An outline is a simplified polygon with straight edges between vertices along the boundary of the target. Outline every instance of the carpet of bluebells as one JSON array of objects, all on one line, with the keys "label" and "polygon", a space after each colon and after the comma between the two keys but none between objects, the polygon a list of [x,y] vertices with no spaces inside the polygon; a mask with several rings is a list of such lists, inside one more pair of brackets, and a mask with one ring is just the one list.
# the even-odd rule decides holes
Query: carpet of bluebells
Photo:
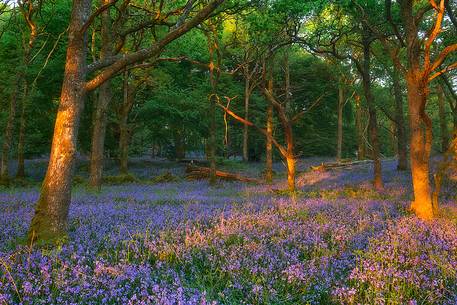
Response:
[{"label": "carpet of bluebells", "polygon": [[[408,212],[411,190],[409,173],[397,173],[394,161],[384,161],[385,192],[374,192],[370,186],[371,170],[369,165],[355,166],[349,169],[329,171],[309,171],[309,166],[319,160],[300,160],[298,180],[299,192],[294,199],[282,191],[284,178],[279,174],[273,186],[223,182],[211,188],[206,181],[188,181],[183,178],[183,166],[170,164],[163,168],[158,164],[139,165],[135,174],[143,179],[129,183],[104,185],[100,193],[91,192],[82,185],[75,185],[70,212],[68,240],[56,249],[40,249],[23,242],[39,192],[38,185],[0,189],[0,304],[457,304],[457,229],[456,184],[449,180],[444,186],[441,218],[428,222],[420,221]],[[233,164],[227,167],[252,175],[261,172],[261,165],[248,168]],[[29,174],[39,180],[44,168],[43,163],[29,165],[35,172]],[[150,179],[165,172],[177,179],[166,182]],[[282,170],[279,163],[277,173]]]}]

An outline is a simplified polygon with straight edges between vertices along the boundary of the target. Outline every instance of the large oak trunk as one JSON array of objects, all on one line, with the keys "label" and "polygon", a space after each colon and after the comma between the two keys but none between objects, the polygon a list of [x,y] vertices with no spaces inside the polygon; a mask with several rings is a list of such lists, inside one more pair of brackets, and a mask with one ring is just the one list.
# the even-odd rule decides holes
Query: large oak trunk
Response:
[{"label": "large oak trunk", "polygon": [[29,240],[51,241],[61,237],[66,233],[68,213],[71,199],[72,173],[76,150],[76,143],[81,112],[83,108],[86,92],[84,88],[86,72],[86,36],[80,32],[90,15],[91,0],[74,0],[69,30],[69,36],[64,77],[53,137],[49,164],[29,232]]},{"label": "large oak trunk", "polygon": [[414,200],[411,205],[411,209],[415,212],[417,216],[423,219],[428,219],[432,218],[434,214],[431,195],[430,174],[429,162],[431,149],[432,139],[431,121],[425,113],[424,107],[427,96],[427,88],[417,78],[418,73],[410,72],[407,76],[409,114],[411,138],[410,139],[410,154],[411,170],[414,194]]}]

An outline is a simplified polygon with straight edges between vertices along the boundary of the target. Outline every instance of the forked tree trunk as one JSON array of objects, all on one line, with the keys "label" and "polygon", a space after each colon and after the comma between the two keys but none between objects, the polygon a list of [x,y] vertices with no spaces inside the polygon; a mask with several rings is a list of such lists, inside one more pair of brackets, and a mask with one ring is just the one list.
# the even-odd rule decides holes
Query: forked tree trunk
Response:
[{"label": "forked tree trunk", "polygon": [[49,164],[29,232],[28,240],[53,241],[66,234],[68,212],[71,198],[72,174],[76,150],[76,144],[80,119],[80,115],[82,111],[86,94],[85,90],[87,37],[81,31],[90,14],[91,0],[74,0],[69,30],[69,36],[67,50],[65,70],[60,100],[56,119]]},{"label": "forked tree trunk", "polygon": [[337,133],[337,151],[336,158],[337,162],[340,162],[342,158],[342,153],[343,131],[343,117],[344,95],[344,89],[341,83],[338,88],[338,112]]},{"label": "forked tree trunk", "polygon": [[434,213],[431,194],[430,175],[429,161],[431,152],[432,138],[431,122],[425,113],[422,105],[425,105],[425,101],[427,97],[427,88],[417,79],[420,73],[413,70],[408,72],[407,76],[409,115],[411,135],[410,144],[410,154],[411,170],[414,194],[414,200],[411,205],[411,209],[415,212],[418,217],[424,219],[429,219],[433,217]]},{"label": "forked tree trunk", "polygon": [[14,123],[16,114],[17,98],[17,93],[20,80],[20,76],[18,76],[15,81],[12,94],[11,94],[9,111],[3,139],[2,152],[1,158],[0,177],[0,183],[8,183],[9,177],[9,159],[12,142],[14,127]]},{"label": "forked tree trunk", "polygon": [[[249,122],[249,105],[251,92],[250,91],[250,82],[248,77],[246,77],[245,82],[244,101],[245,111],[245,115],[244,119]],[[247,162],[249,159],[249,147],[248,143],[249,139],[249,133],[248,135],[249,129],[247,124],[244,124],[243,131],[243,161]]]},{"label": "forked tree trunk", "polygon": [[273,180],[273,171],[272,167],[273,159],[273,145],[272,141],[273,133],[273,107],[270,102],[268,102],[267,111],[267,117],[266,130],[268,135],[266,138],[266,160],[265,179],[267,183],[271,183]]},{"label": "forked tree trunk", "polygon": [[[111,82],[108,80],[100,86],[99,91],[98,99],[96,103],[92,134],[91,149],[90,166],[89,185],[93,188],[100,189],[102,180],[104,160],[104,147],[106,131],[108,105],[112,99],[111,88]],[[105,10],[101,15],[102,22],[101,33],[101,38],[102,44],[101,48],[100,59],[102,60],[112,55],[111,20],[109,10]],[[102,5],[106,5],[110,3],[110,0],[102,0]]]},{"label": "forked tree trunk", "polygon": [[446,113],[445,106],[445,98],[442,86],[438,84],[437,89],[438,98],[439,114],[440,126],[441,146],[441,150],[443,153],[447,151],[449,144],[449,133],[447,123]]},{"label": "forked tree trunk", "polygon": [[403,107],[403,100],[401,87],[397,69],[394,67],[393,77],[393,81],[395,104],[396,131],[397,137],[397,147],[398,159],[397,170],[402,171],[407,169],[408,162],[407,161],[407,145],[406,130]]}]

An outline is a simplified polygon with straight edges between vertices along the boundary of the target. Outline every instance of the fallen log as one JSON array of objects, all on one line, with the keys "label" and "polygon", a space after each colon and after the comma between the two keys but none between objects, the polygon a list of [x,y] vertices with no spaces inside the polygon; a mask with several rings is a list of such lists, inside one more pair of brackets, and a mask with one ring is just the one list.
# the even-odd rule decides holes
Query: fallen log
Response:
[{"label": "fallen log", "polygon": [[209,161],[205,160],[195,159],[181,159],[176,162],[181,163],[183,163],[192,165],[196,165],[205,166],[209,165]]},{"label": "fallen log", "polygon": [[[188,165],[186,168],[186,179],[204,179],[210,177],[211,169],[208,167],[203,167]],[[216,176],[222,180],[233,181],[249,182],[260,183],[260,180],[253,178],[245,177],[237,174],[216,170]]]},{"label": "fallen log", "polygon": [[374,161],[372,160],[362,160],[358,161],[342,162],[337,162],[321,163],[321,165],[317,166],[311,166],[311,169],[315,171],[323,171],[333,169],[339,169],[346,168],[358,165],[362,165],[371,163]]}]

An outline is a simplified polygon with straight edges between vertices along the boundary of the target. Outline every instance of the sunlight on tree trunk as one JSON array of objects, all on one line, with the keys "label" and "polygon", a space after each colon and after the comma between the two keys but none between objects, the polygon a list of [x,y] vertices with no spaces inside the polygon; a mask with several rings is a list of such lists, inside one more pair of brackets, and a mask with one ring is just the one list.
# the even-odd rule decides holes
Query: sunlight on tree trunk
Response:
[{"label": "sunlight on tree trunk", "polygon": [[288,187],[290,192],[295,192],[296,184],[295,185],[296,167],[296,163],[295,159],[293,155],[288,155],[286,159],[287,165],[287,173]]},{"label": "sunlight on tree trunk", "polygon": [[430,173],[429,164],[432,140],[431,125],[426,122],[427,118],[422,107],[427,97],[427,89],[418,85],[417,77],[419,73],[412,71],[407,75],[408,93],[408,100],[410,115],[410,128],[411,132],[410,147],[411,170],[414,194],[414,200],[411,205],[411,209],[415,212],[417,216],[423,219],[429,219],[433,217],[434,213],[432,203],[430,182],[429,177]]},{"label": "sunlight on tree trunk", "polygon": [[46,175],[42,185],[41,192],[30,228],[28,236],[29,240],[52,241],[60,238],[66,234],[68,213],[71,196],[71,188],[78,132],[81,112],[83,108],[86,93],[85,89],[86,63],[86,34],[80,33],[81,29],[86,22],[90,13],[91,1],[87,0],[74,0],[71,21],[69,28],[69,36],[64,77],[60,101],[55,124],[50,159]]}]

